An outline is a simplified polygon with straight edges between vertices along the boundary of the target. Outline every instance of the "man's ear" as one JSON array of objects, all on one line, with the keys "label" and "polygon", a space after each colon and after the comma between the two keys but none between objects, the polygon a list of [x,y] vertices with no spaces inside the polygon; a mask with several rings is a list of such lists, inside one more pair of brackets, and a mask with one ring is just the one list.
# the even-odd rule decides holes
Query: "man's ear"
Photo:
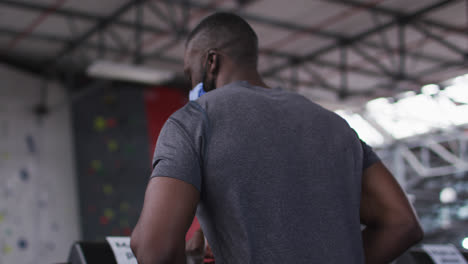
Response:
[{"label": "man's ear", "polygon": [[207,55],[207,59],[206,63],[207,67],[206,69],[207,73],[208,74],[216,76],[218,73],[219,68],[220,64],[220,57],[218,53],[214,50],[209,50]]}]

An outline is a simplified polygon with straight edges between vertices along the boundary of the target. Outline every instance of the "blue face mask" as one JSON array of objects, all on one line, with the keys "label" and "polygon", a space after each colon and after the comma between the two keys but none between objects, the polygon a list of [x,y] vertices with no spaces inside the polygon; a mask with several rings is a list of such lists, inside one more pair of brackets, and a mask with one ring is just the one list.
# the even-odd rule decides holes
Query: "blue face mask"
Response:
[{"label": "blue face mask", "polygon": [[192,101],[196,100],[201,96],[207,92],[203,89],[203,82],[200,82],[190,91],[189,96],[189,100]]}]

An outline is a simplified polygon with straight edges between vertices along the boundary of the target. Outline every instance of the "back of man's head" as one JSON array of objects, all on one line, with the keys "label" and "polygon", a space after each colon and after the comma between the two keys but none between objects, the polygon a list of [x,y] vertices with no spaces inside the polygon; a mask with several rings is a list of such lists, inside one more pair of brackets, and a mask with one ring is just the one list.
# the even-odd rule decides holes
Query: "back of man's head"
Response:
[{"label": "back of man's head", "polygon": [[258,38],[256,34],[249,24],[244,19],[237,15],[229,13],[220,12],[211,15],[202,20],[193,30],[189,35],[185,46],[191,45],[192,49],[204,52],[210,49],[215,49],[223,52],[237,63],[243,65],[250,65],[256,67],[258,58]]}]

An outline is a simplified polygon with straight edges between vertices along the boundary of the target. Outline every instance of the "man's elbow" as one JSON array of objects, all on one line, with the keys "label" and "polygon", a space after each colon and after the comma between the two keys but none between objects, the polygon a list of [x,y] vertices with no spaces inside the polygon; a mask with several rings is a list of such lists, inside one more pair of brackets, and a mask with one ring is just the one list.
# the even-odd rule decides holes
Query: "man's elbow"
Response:
[{"label": "man's elbow", "polygon": [[404,240],[413,245],[419,242],[423,239],[424,235],[423,229],[422,228],[416,216],[412,214],[406,217],[402,217],[398,222],[395,229],[396,232],[400,232],[400,234]]},{"label": "man's elbow", "polygon": [[130,247],[132,251],[135,256],[136,258],[138,254],[137,255],[138,249],[138,239],[136,235],[135,236],[135,231],[131,234],[130,243]]},{"label": "man's elbow", "polygon": [[136,236],[132,234],[131,241],[130,245],[131,249],[139,263],[152,264],[178,263],[177,250],[174,248],[170,248],[162,243],[153,243],[149,241],[143,241]]},{"label": "man's elbow", "polygon": [[418,243],[419,242],[423,239],[424,235],[424,232],[418,220],[417,219],[413,219],[408,225],[406,230],[407,234],[407,239],[408,239],[414,244]]}]

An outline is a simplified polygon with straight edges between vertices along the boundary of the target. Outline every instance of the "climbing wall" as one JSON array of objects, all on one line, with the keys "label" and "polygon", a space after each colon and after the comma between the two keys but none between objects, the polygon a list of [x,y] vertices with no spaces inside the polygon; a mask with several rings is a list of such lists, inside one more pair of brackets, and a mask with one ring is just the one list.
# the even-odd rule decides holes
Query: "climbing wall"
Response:
[{"label": "climbing wall", "polygon": [[186,102],[185,96],[180,92],[173,89],[165,88],[144,89],[127,86],[116,86],[100,90],[73,104],[73,119],[76,149],[77,167],[80,197],[80,206],[83,235],[85,240],[104,240],[105,236],[129,236],[137,220],[141,210],[147,182],[151,173],[151,160],[154,143],[158,133],[168,116]]},{"label": "climbing wall", "polygon": [[0,91],[0,264],[19,263],[45,263],[62,262],[66,260],[72,242],[80,238],[78,219],[77,201],[71,132],[70,114],[66,102],[65,89],[56,84],[48,84],[48,103],[52,105],[60,105],[60,107],[52,108],[49,114],[40,118],[34,114],[33,106],[38,103],[39,87],[43,84],[41,80],[0,65],[0,77],[2,84]]}]

